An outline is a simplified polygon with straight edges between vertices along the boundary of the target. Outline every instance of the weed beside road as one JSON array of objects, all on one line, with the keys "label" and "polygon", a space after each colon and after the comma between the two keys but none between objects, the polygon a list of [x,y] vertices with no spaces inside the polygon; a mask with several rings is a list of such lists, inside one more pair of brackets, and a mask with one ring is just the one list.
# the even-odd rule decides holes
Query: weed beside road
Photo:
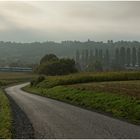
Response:
[{"label": "weed beside road", "polygon": [[13,116],[11,112],[11,107],[9,103],[9,101],[7,97],[3,91],[2,88],[3,88],[10,85],[22,82],[26,82],[32,80],[30,79],[34,79],[37,75],[36,75],[32,73],[16,72],[0,72],[0,138],[12,138],[13,136],[12,132],[13,126]]},{"label": "weed beside road", "polygon": [[12,138],[12,131],[11,133],[12,129],[12,122],[11,111],[9,101],[7,97],[5,95],[2,89],[0,89],[0,138],[3,139],[8,139]]}]

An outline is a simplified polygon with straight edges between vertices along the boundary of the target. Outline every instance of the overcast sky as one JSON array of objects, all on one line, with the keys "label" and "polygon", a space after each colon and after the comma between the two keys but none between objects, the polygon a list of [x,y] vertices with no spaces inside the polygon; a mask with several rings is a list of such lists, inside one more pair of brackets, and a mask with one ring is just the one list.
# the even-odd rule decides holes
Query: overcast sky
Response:
[{"label": "overcast sky", "polygon": [[109,39],[118,40],[140,40],[140,1],[134,2],[123,2],[119,1],[117,2],[100,2],[102,1],[96,2],[95,1],[87,2],[74,1],[68,2],[39,2],[41,1],[35,2],[4,2],[0,1],[0,40],[7,41],[29,42],[38,41],[48,41],[75,40],[85,41],[89,38],[91,40],[100,40],[105,41]]}]

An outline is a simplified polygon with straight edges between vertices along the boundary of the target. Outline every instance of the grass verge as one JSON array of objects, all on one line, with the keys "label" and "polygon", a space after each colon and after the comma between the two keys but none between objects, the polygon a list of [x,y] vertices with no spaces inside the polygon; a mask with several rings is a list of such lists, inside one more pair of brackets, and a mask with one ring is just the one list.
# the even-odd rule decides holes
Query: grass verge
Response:
[{"label": "grass verge", "polygon": [[134,97],[114,94],[113,93],[103,92],[91,91],[76,89],[71,87],[57,86],[52,88],[46,89],[48,88],[39,88],[27,86],[28,87],[24,87],[24,91],[25,90],[32,93],[47,97],[70,103],[76,105],[89,109],[95,109],[100,111],[109,113],[118,118],[123,118],[133,123],[140,124],[140,100],[139,100]]},{"label": "grass verge", "polygon": [[12,131],[11,133],[12,127],[12,120],[10,106],[8,99],[4,93],[2,89],[0,89],[0,139],[8,139],[12,138]]}]

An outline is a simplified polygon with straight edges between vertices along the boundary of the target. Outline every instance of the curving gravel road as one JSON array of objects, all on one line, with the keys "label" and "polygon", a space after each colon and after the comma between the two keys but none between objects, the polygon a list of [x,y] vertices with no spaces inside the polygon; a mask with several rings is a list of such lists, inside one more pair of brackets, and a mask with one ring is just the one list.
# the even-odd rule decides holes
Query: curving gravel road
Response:
[{"label": "curving gravel road", "polygon": [[90,111],[77,107],[58,101],[43,97],[31,94],[28,93],[21,90],[21,88],[28,84],[26,83],[27,84],[23,84],[10,87],[6,89],[5,89],[7,93],[18,105],[25,113],[29,119],[33,126],[35,135],[35,138],[105,138],[140,138],[140,126],[135,125],[115,119],[112,118],[101,114]]}]

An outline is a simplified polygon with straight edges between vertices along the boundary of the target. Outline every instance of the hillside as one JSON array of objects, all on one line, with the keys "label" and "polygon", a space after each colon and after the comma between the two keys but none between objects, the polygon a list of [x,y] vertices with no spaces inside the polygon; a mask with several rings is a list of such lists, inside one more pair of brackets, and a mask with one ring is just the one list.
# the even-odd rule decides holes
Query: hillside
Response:
[{"label": "hillside", "polygon": [[[138,47],[140,46],[140,42],[134,41],[133,42],[127,41],[121,41],[115,42],[111,41],[111,40],[106,43],[102,42],[96,42],[88,40],[89,41],[84,42],[76,41],[62,41],[61,43],[51,42],[45,42],[39,43],[41,42],[25,43],[6,42],[1,41],[0,44],[0,66],[3,66],[8,65],[12,63],[29,64],[34,64],[38,63],[42,56],[43,56],[48,53],[53,53],[60,57],[68,57],[75,58],[76,49],[77,50],[81,51],[84,49],[93,49],[94,52],[95,48],[96,48],[100,49],[101,47],[104,52],[107,47],[110,51],[110,52],[114,52],[114,49],[117,47]],[[114,54],[112,53],[111,53],[112,55]]]}]

